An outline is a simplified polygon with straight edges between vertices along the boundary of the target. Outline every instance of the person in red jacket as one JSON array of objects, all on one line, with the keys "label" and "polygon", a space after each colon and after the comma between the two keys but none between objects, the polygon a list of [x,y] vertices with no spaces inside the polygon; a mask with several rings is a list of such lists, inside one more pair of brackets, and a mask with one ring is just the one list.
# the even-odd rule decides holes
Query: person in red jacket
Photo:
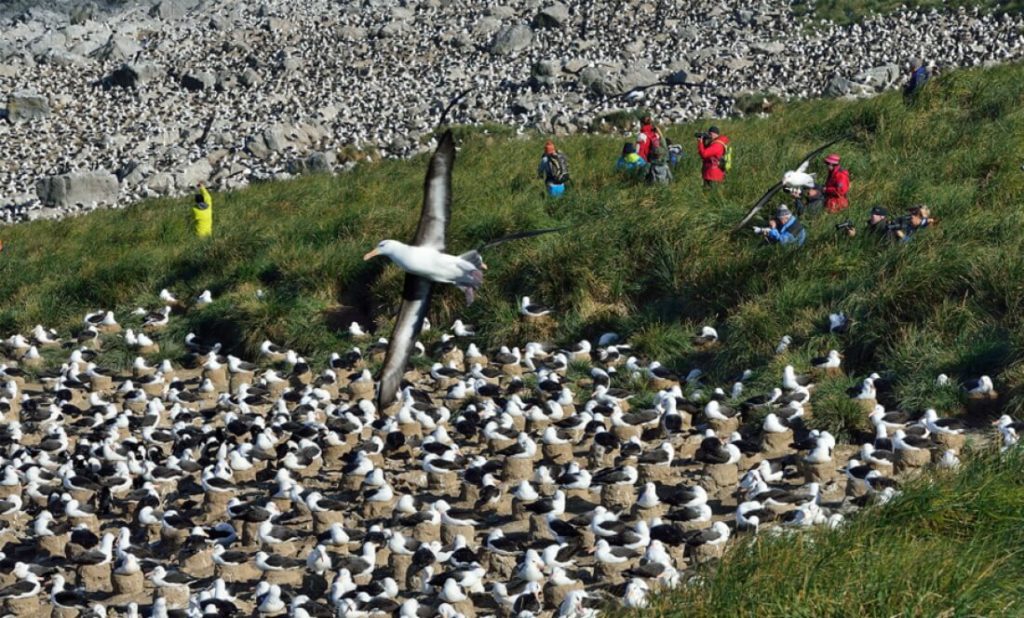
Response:
[{"label": "person in red jacket", "polygon": [[651,116],[646,116],[641,121],[642,125],[639,133],[637,137],[636,152],[645,162],[649,161],[649,153],[652,148],[659,148],[661,144],[661,133],[653,124],[653,120]]},{"label": "person in red jacket", "polygon": [[833,214],[837,213],[847,208],[849,204],[846,196],[850,187],[849,172],[839,166],[840,158],[838,154],[833,153],[826,156],[824,160],[829,171],[829,175],[824,188],[826,211]]},{"label": "person in red jacket", "polygon": [[707,132],[695,134],[698,139],[697,146],[698,153],[702,160],[702,176],[705,186],[709,186],[713,183],[720,183],[725,181],[725,172],[721,161],[725,155],[729,137],[721,136],[717,126],[710,126]]}]

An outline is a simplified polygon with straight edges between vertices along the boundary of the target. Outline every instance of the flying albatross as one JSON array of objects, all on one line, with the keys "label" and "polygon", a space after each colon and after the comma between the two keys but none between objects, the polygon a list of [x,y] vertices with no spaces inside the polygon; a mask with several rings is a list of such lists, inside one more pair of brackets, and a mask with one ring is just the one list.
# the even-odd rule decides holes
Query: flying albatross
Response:
[{"label": "flying albatross", "polygon": [[777,192],[785,187],[809,186],[813,185],[813,177],[805,172],[811,160],[825,150],[836,143],[845,139],[850,136],[844,135],[829,142],[813,151],[804,157],[796,170],[787,171],[784,175],[782,180],[771,187],[755,204],[741,221],[733,228],[732,233],[740,230],[766,204]]},{"label": "flying albatross", "polygon": [[455,153],[454,140],[450,130],[446,130],[440,139],[429,165],[424,185],[424,199],[419,223],[411,245],[390,239],[382,240],[376,247],[364,255],[364,261],[380,255],[386,256],[407,273],[402,294],[402,302],[386,355],[382,371],[378,396],[378,408],[383,409],[395,402],[406,365],[429,308],[434,283],[452,283],[464,291],[467,303],[473,303],[476,289],[483,284],[483,272],[486,268],[481,253],[484,249],[511,240],[534,236],[563,229],[557,228],[520,232],[485,243],[476,249],[456,256],[446,253],[446,234],[451,212],[451,182]]}]

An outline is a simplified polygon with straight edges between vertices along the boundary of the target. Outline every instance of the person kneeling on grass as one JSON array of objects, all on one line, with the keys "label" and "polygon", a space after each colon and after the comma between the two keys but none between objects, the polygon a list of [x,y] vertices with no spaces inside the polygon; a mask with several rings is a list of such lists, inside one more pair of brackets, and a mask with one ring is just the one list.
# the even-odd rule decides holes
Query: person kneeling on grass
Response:
[{"label": "person kneeling on grass", "polygon": [[673,180],[673,176],[669,166],[662,155],[661,147],[650,148],[649,155],[649,162],[645,178],[646,184],[656,184],[667,185]]},{"label": "person kneeling on grass", "polygon": [[802,217],[806,215],[815,215],[819,213],[824,209],[825,200],[824,189],[819,185],[815,184],[809,187],[793,187],[786,190],[794,197],[794,209],[797,216]]},{"label": "person kneeling on grass", "polygon": [[792,245],[802,246],[806,239],[806,231],[786,205],[781,205],[776,210],[775,217],[769,220],[768,227],[763,228],[755,226],[753,230],[755,234],[763,236],[769,244]]},{"label": "person kneeling on grass", "polygon": [[615,167],[616,171],[623,171],[631,173],[635,173],[645,168],[646,164],[643,158],[637,154],[635,146],[633,142],[626,142],[623,147],[621,156],[617,161]]}]

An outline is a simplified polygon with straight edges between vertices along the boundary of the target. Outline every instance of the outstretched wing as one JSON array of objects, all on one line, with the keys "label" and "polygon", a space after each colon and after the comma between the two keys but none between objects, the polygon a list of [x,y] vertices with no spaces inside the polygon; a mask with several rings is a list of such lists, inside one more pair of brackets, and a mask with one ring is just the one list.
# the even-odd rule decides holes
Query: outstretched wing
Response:
[{"label": "outstretched wing", "polygon": [[565,230],[568,226],[541,229],[518,232],[508,235],[483,243],[476,248],[476,252],[482,252],[489,248],[509,241],[532,237]]},{"label": "outstretched wing", "polygon": [[[777,192],[783,188],[783,183],[780,181],[771,187],[755,204],[741,221],[733,228],[732,232],[736,232],[749,222],[753,217]],[[844,135],[831,141],[816,149],[804,157],[797,169],[801,171],[806,170],[807,166],[812,159],[817,156],[825,150],[842,140],[847,139],[850,135]]]},{"label": "outstretched wing", "polygon": [[827,143],[811,152],[802,159],[801,164],[803,166],[809,163],[814,158],[830,147],[839,142],[852,137],[849,135],[843,135]]},{"label": "outstretched wing", "polygon": [[[378,409],[383,410],[396,400],[400,387],[402,377],[429,308],[433,286],[430,280],[411,274],[406,274],[401,305],[385,359],[379,383]],[[442,252],[445,248],[447,227],[450,216],[451,194],[451,177],[455,154],[452,134],[449,129],[442,136],[430,162],[424,185],[424,199],[419,224],[413,241],[414,245],[432,247]]]},{"label": "outstretched wing", "polygon": [[378,408],[381,412],[396,401],[401,388],[401,380],[428,311],[432,295],[433,282],[417,275],[407,274],[404,283],[401,306],[389,344],[379,382],[379,389],[377,401]]},{"label": "outstretched wing", "polygon": [[445,250],[447,225],[450,219],[451,197],[451,177],[455,154],[453,137],[450,130],[445,130],[431,159],[424,185],[424,197],[419,224],[412,245],[430,247],[440,251]]},{"label": "outstretched wing", "polygon": [[771,187],[755,204],[748,212],[744,218],[731,231],[736,232],[749,222],[760,209],[783,187],[783,183],[780,181]]}]

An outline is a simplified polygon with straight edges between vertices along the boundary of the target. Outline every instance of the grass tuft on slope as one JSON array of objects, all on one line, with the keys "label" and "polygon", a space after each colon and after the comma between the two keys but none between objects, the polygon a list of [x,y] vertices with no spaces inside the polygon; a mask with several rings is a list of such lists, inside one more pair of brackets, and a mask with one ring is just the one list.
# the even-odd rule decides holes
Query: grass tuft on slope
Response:
[{"label": "grass tuft on slope", "polygon": [[1024,453],[1018,447],[1001,456],[991,451],[972,454],[959,472],[934,471],[916,481],[888,504],[861,511],[837,529],[822,528],[793,535],[748,537],[729,550],[718,566],[701,571],[691,584],[655,598],[647,611],[611,615],[658,616],[757,616],[767,618],[830,616],[1015,616],[1024,612],[1021,601],[1024,584],[1024,557],[1019,550],[1024,536]]}]

